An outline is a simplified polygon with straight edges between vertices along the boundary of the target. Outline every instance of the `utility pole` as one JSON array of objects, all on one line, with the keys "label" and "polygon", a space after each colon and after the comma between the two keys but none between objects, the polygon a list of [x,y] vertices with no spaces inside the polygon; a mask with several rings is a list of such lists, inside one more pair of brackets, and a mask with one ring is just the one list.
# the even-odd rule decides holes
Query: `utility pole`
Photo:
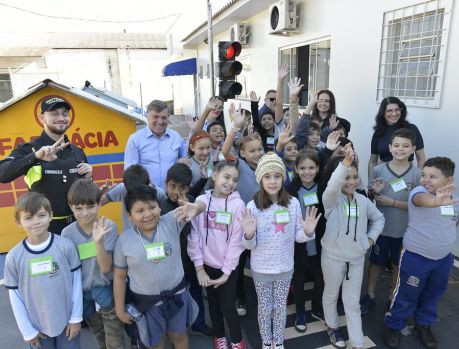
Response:
[{"label": "utility pole", "polygon": [[209,52],[210,62],[209,66],[210,70],[210,80],[211,96],[215,96],[215,89],[214,82],[215,84],[214,75],[214,68],[213,47],[213,43],[212,22],[212,7],[210,1],[211,0],[207,0],[208,26],[208,38]]}]

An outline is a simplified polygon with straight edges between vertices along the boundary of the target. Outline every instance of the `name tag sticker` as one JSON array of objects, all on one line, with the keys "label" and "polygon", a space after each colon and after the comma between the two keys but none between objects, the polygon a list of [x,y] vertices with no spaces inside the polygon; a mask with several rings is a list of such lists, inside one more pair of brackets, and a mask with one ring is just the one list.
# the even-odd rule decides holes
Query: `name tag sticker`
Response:
[{"label": "name tag sticker", "polygon": [[360,217],[359,211],[357,206],[354,204],[349,205],[351,206],[347,205],[344,206],[346,217],[355,218],[356,218]]},{"label": "name tag sticker", "polygon": [[216,223],[221,224],[229,225],[232,221],[232,212],[218,211],[216,213]]},{"label": "name tag sticker", "polygon": [[274,137],[267,137],[266,140],[267,145],[274,145],[274,139],[275,141]]},{"label": "name tag sticker", "polygon": [[455,215],[454,208],[454,206],[452,205],[447,205],[445,206],[440,206],[441,210],[441,214],[442,216],[446,216],[451,217]]},{"label": "name tag sticker", "polygon": [[285,224],[289,223],[289,211],[287,210],[277,210],[276,212],[275,210],[275,215],[276,223],[279,224]]},{"label": "name tag sticker", "polygon": [[80,259],[81,260],[89,259],[90,258],[95,257],[97,254],[96,244],[94,241],[90,241],[85,243],[80,244],[77,246]]},{"label": "name tag sticker", "polygon": [[145,248],[147,255],[147,259],[150,260],[156,261],[158,260],[166,257],[164,242],[157,242],[159,243],[154,243],[146,245],[145,244]]},{"label": "name tag sticker", "polygon": [[303,202],[305,206],[309,206],[314,205],[319,203],[318,197],[316,192],[312,193],[311,193],[303,195]]},{"label": "name tag sticker", "polygon": [[30,276],[35,276],[52,273],[53,269],[53,257],[51,256],[47,256],[43,257],[35,258],[29,260],[29,268]]},{"label": "name tag sticker", "polygon": [[403,190],[407,189],[407,186],[403,178],[399,178],[399,179],[394,180],[390,182],[390,185],[391,187],[394,192],[399,192]]}]

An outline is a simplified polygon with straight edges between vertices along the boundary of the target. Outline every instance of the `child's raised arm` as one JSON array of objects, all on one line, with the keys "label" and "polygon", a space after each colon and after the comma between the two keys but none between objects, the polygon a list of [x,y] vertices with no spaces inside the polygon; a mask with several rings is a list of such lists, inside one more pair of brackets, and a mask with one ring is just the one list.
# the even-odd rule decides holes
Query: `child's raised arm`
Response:
[{"label": "child's raised arm", "polygon": [[240,219],[240,224],[242,225],[244,233],[242,242],[244,246],[248,249],[253,249],[256,245],[256,241],[254,238],[256,231],[257,224],[256,219],[249,208],[246,208],[242,215]]},{"label": "child's raised arm", "polygon": [[349,143],[344,146],[345,157],[335,170],[332,175],[327,184],[327,186],[323,194],[322,201],[325,209],[335,206],[339,199],[339,196],[341,192],[341,188],[344,184],[351,165],[354,159],[354,152],[351,143]]},{"label": "child's raised arm", "polygon": [[294,137],[295,136],[290,134],[291,130],[291,127],[289,123],[279,135],[277,144],[275,149],[278,154],[281,154],[283,151],[285,146],[288,142],[294,138]]},{"label": "child's raised arm", "polygon": [[301,78],[295,77],[294,79],[290,79],[288,85],[290,93],[289,109],[290,113],[290,123],[292,127],[292,133],[295,134],[299,119],[298,106],[298,96],[301,90],[304,85],[301,82]]},{"label": "child's raised arm", "polygon": [[428,193],[420,193],[416,194],[412,199],[413,203],[417,206],[430,208],[442,206],[452,205],[456,202],[452,196],[456,189],[454,182],[453,184],[449,184],[437,190],[435,196]]},{"label": "child's raised arm", "polygon": [[245,119],[245,111],[241,115],[240,108],[236,111],[235,105],[231,102],[229,109],[229,113],[232,120],[232,127],[225,140],[221,150],[225,158],[231,155],[231,150],[233,143],[235,137],[237,133],[242,127],[244,123]]},{"label": "child's raised arm", "polygon": [[283,84],[284,80],[287,76],[289,73],[289,68],[288,64],[283,64],[279,67],[278,72],[278,76],[276,94],[275,120],[276,125],[277,125],[282,121],[283,115]]}]

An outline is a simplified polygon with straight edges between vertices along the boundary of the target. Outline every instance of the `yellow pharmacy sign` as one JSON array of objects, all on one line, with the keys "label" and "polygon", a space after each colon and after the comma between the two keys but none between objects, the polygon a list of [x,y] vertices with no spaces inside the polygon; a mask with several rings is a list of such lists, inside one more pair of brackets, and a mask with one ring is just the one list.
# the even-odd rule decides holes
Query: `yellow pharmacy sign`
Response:
[{"label": "yellow pharmacy sign", "polygon": [[[41,103],[43,99],[52,96],[57,96],[67,101],[72,107],[70,114],[71,118],[71,125],[67,133],[71,143],[83,149],[88,159],[89,163],[93,165],[93,177],[95,182],[102,186],[107,179],[112,183],[122,182],[123,170],[124,148],[129,136],[136,130],[136,121],[144,122],[144,118],[128,110],[98,98],[84,91],[72,89],[45,79],[45,81],[26,92],[25,96],[9,103],[0,108],[0,159],[5,158],[17,145],[31,140],[39,136],[44,129],[39,117]],[[22,176],[10,183],[0,184],[0,253],[6,252],[26,236],[14,222],[13,215],[13,210],[16,199],[28,191]],[[113,204],[101,209],[101,214],[116,222],[120,230],[122,226],[121,209],[121,204]]]}]

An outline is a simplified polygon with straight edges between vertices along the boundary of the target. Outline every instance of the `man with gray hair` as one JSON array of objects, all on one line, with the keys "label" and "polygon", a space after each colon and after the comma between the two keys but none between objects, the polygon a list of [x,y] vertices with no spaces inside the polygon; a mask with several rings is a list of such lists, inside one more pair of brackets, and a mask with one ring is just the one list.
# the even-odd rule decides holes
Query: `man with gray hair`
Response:
[{"label": "man with gray hair", "polygon": [[139,164],[146,168],[149,174],[151,182],[155,185],[165,189],[165,180],[168,169],[181,158],[187,156],[187,146],[185,140],[181,137],[179,133],[167,127],[169,120],[169,111],[166,103],[159,100],[154,100],[147,106],[147,113],[148,125],[144,128],[137,131],[130,136],[126,145],[124,160],[124,169],[134,164]]}]

